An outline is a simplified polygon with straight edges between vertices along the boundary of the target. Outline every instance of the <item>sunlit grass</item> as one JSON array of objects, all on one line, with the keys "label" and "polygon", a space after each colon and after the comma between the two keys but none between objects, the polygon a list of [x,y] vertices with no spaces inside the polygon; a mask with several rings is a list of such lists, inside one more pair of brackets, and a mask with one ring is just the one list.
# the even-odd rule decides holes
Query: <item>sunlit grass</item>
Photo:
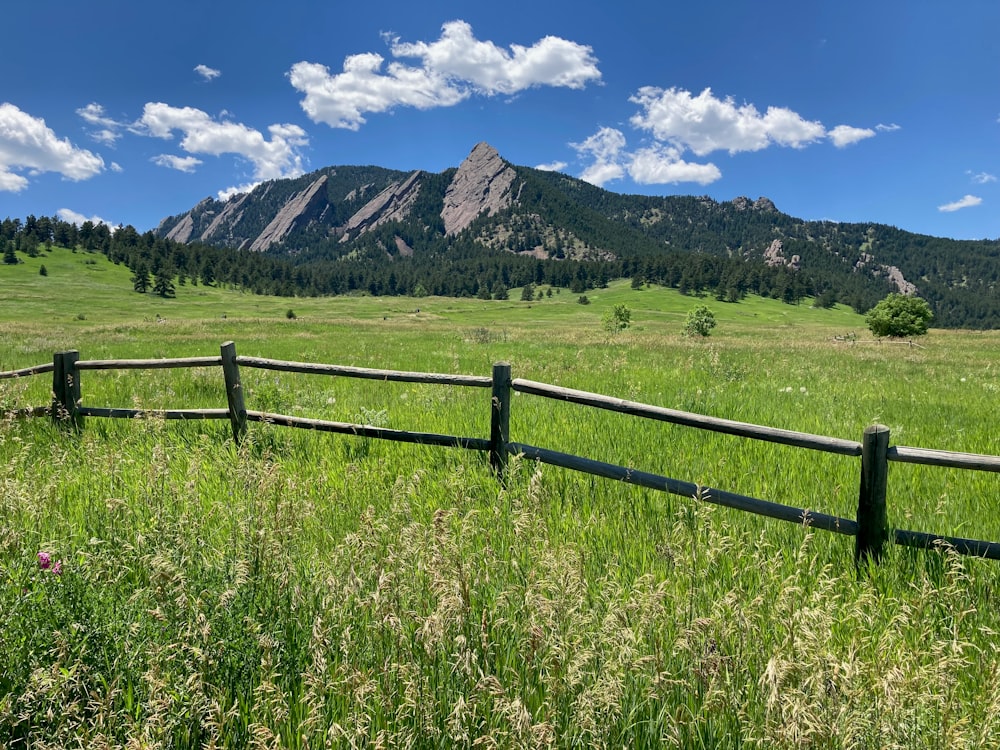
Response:
[{"label": "sunlit grass", "polygon": [[[369,440],[255,424],[237,448],[228,423],[91,419],[75,436],[42,419],[0,422],[0,746],[21,747],[627,746],[632,747],[996,747],[1000,738],[1000,666],[996,651],[1000,566],[949,554],[891,548],[880,568],[856,574],[852,539],[515,459],[505,488],[480,453]],[[57,250],[42,258],[49,270],[0,298],[0,371],[50,362],[54,351],[77,348],[84,359],[211,356],[229,339],[243,355],[394,369],[486,375],[502,359],[521,377],[708,415],[856,440],[872,422],[890,426],[895,444],[997,454],[998,336],[934,330],[915,347],[870,341],[858,315],[752,300],[734,306],[706,300],[721,322],[708,340],[694,342],[679,335],[685,313],[696,301],[662,289],[631,290],[626,282],[592,292],[586,308],[564,291],[533,305],[444,299],[269,299],[210,289],[195,312],[183,287],[174,301],[159,301],[129,292],[126,272],[108,265],[106,291],[87,296],[93,284],[46,300],[42,293],[77,257]],[[850,518],[857,503],[859,460],[696,431],[520,394],[512,403],[512,439]],[[299,416],[477,437],[489,434],[490,391],[278,373],[243,367],[247,407]],[[939,533],[1000,540],[995,474],[891,464],[888,494],[890,524]],[[225,406],[220,369],[82,372],[84,404],[146,409]],[[0,408],[49,403],[51,375],[0,381]],[[633,328],[611,338],[599,326],[603,309],[623,302],[632,308]],[[61,563],[59,575],[38,563],[42,550]],[[853,329],[857,343],[834,340]]]}]

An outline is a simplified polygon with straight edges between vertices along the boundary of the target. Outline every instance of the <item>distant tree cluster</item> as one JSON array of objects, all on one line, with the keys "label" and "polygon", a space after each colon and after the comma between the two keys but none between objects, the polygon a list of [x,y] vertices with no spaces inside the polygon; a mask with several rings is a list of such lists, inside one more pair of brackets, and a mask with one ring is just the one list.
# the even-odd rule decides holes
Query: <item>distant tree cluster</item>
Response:
[{"label": "distant tree cluster", "polygon": [[[909,262],[933,281],[921,281],[920,294],[941,327],[1000,328],[1000,301],[995,290],[1000,280],[1000,243],[965,243],[921,237],[890,228],[799,221],[772,211],[724,212],[710,199],[672,198],[673,221],[643,222],[643,210],[654,216],[665,205],[662,198],[618,195],[573,181],[568,193],[549,182],[569,178],[531,171],[520,196],[522,215],[508,211],[481,217],[455,236],[446,236],[440,220],[441,192],[422,190],[413,209],[417,220],[383,223],[346,244],[328,232],[314,230],[307,245],[278,244],[261,254],[200,243],[183,244],[127,225],[115,228],[87,221],[79,226],[50,216],[0,221],[0,245],[4,264],[16,263],[54,245],[101,253],[114,263],[129,267],[134,291],[174,298],[187,285],[221,285],[254,293],[291,297],[363,294],[378,296],[441,296],[504,300],[518,287],[523,301],[534,301],[538,288],[567,289],[583,302],[587,293],[620,278],[630,278],[635,289],[657,284],[693,297],[735,303],[752,293],[795,305],[810,297],[821,308],[843,303],[864,314],[896,289],[887,278],[859,272],[866,254],[856,261],[822,249],[808,236],[835,236],[843,246],[877,251],[882,262]],[[786,255],[802,257],[802,268],[767,263],[740,249],[744,246],[762,247],[773,238],[776,228],[783,233]],[[505,220],[511,222],[505,246],[483,244]],[[559,230],[544,229],[525,218],[524,212],[544,217]],[[618,255],[599,254],[599,247],[613,248]],[[533,255],[515,251],[532,248]],[[435,177],[445,183],[449,174]]]}]

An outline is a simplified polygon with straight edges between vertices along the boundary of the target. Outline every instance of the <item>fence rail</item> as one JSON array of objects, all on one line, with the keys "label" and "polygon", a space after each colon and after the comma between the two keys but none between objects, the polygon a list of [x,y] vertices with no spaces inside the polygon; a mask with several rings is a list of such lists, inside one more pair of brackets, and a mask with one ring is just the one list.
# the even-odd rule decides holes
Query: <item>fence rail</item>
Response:
[{"label": "fence rail", "polygon": [[[889,461],[1000,473],[1000,456],[994,456],[889,445],[889,428],[877,424],[866,428],[861,442],[780,429],[700,415],[512,377],[509,363],[495,363],[491,377],[400,371],[238,356],[234,342],[225,342],[220,356],[156,359],[80,360],[78,351],[56,352],[52,363],[0,373],[0,380],[53,373],[52,404],[12,409],[0,415],[9,418],[50,417],[59,425],[82,430],[85,417],[130,419],[157,418],[172,420],[229,419],[235,441],[242,441],[251,422],[392,441],[488,452],[491,465],[503,479],[510,456],[514,455],[571,470],[688,497],[771,518],[855,537],[855,562],[879,561],[886,543],[931,549],[946,546],[961,554],[1000,560],[1000,543],[889,528],[885,501]],[[516,392],[522,393],[733,436],[861,458],[857,515],[854,520],[756,498],[510,440],[511,395]],[[292,416],[246,409],[239,367],[318,375],[491,389],[489,437],[464,437]],[[83,405],[79,372],[90,370],[187,368],[222,367],[228,407],[213,409],[159,409],[149,410]]]}]

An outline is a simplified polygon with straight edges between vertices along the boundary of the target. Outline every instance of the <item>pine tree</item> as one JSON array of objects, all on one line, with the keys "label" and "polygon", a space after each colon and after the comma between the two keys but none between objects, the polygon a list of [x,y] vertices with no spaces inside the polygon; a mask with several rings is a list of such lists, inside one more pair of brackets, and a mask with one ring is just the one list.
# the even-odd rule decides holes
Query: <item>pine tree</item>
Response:
[{"label": "pine tree", "polygon": [[153,285],[153,292],[161,297],[175,297],[175,289],[173,281],[174,274],[172,270],[164,267],[156,274]]},{"label": "pine tree", "polygon": [[146,293],[149,289],[151,285],[150,275],[148,269],[145,265],[140,265],[135,270],[131,279],[134,291],[141,293]]}]

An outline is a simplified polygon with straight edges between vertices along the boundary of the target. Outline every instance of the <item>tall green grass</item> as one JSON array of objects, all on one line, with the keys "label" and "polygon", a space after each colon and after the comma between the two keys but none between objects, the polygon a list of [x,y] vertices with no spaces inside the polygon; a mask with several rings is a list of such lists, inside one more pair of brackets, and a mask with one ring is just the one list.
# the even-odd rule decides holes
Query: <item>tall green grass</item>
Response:
[{"label": "tall green grass", "polygon": [[[995,747],[1000,740],[999,567],[992,562],[892,547],[881,567],[856,574],[851,539],[518,460],[502,487],[480,454],[251,425],[247,442],[235,447],[226,422],[89,421],[77,436],[40,420],[0,421],[0,744],[9,747],[778,747]],[[531,305],[470,300],[271,300],[206,289],[212,307],[193,314],[184,297],[161,303],[124,291],[104,302],[79,288],[72,302],[89,310],[79,321],[67,296],[46,301],[46,312],[17,317],[17,303],[0,299],[0,371],[47,362],[56,350],[78,348],[83,359],[210,355],[231,338],[243,355],[388,368],[487,375],[494,360],[510,361],[516,376],[742,421],[859,440],[866,424],[887,423],[897,444],[996,454],[997,335],[934,331],[917,347],[873,343],[855,315],[755,300],[737,306],[710,302],[721,324],[707,341],[685,340],[679,332],[691,300],[664,289],[633,290],[623,284],[592,292],[586,308],[565,292]],[[857,500],[859,461],[638,420],[526,395],[512,403],[513,439],[850,518]],[[489,391],[283,374],[242,368],[248,408],[485,438],[489,429]],[[920,530],[1000,540],[996,475],[891,464],[889,522]],[[220,370],[82,372],[83,403],[144,408],[220,407],[226,402]],[[0,407],[48,403],[48,375],[0,382]],[[602,311],[623,302],[632,308],[634,327],[610,339],[599,326]],[[29,280],[38,285],[60,276],[57,249],[44,259],[51,276]],[[858,343],[834,340],[854,329]]]}]

